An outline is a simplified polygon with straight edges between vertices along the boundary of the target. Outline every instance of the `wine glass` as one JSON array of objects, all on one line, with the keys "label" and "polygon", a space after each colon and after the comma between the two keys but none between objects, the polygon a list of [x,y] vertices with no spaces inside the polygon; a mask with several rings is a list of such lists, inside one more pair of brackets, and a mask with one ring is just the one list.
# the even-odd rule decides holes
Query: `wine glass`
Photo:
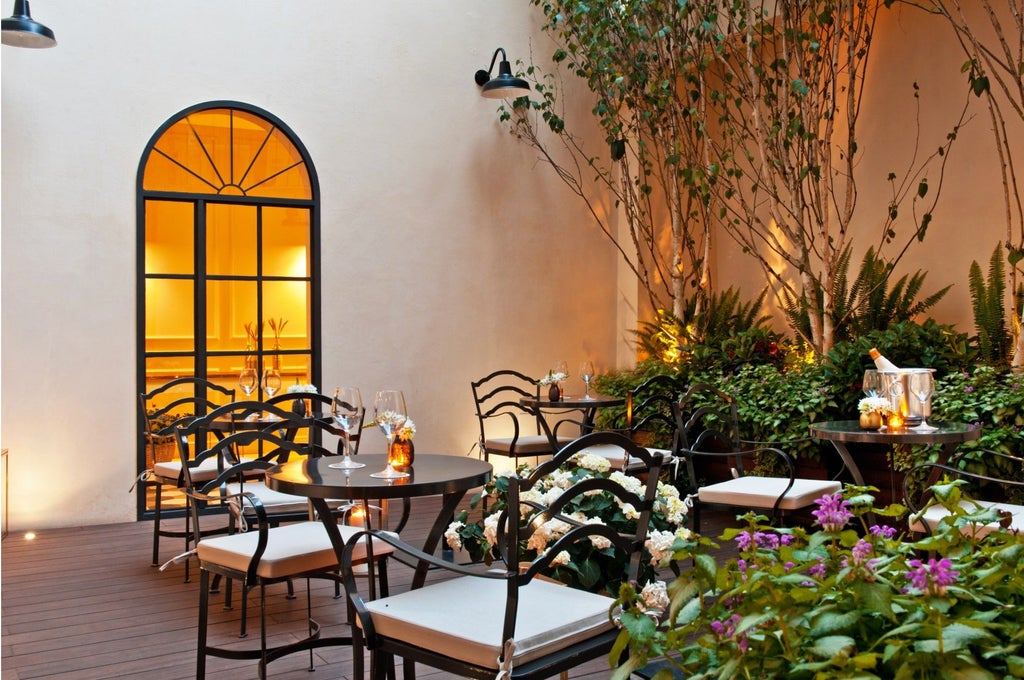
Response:
[{"label": "wine glass", "polygon": [[882,396],[882,375],[875,369],[868,369],[864,371],[862,388],[866,397],[877,397]]},{"label": "wine glass", "polygon": [[939,429],[928,424],[926,418],[930,413],[930,402],[935,390],[933,372],[930,370],[920,370],[911,372],[908,378],[908,388],[918,400],[921,406],[921,415],[922,419],[920,424],[912,428],[917,431],[929,432]]},{"label": "wine glass", "polygon": [[256,370],[250,367],[246,367],[241,372],[239,376],[238,383],[240,388],[245,395],[247,399],[249,399],[258,386],[258,376]]},{"label": "wine glass", "polygon": [[[265,369],[262,380],[263,389],[268,399],[272,397],[281,389],[282,383],[282,379],[278,369],[271,367]],[[278,416],[268,413],[268,420],[277,420]]]},{"label": "wine glass", "polygon": [[589,392],[590,381],[594,376],[594,367],[592,361],[582,361],[580,368],[580,376],[585,384],[585,392],[584,399],[591,399]]},{"label": "wine glass", "polygon": [[403,393],[399,390],[381,390],[376,393],[374,404],[374,422],[385,435],[387,439],[388,462],[384,470],[370,475],[371,477],[387,479],[395,479],[409,476],[409,473],[398,471],[393,468],[390,461],[390,452],[396,435],[407,419],[405,402]]},{"label": "wine glass", "polygon": [[563,391],[563,383],[565,379],[569,377],[567,362],[563,360],[559,360],[555,362],[553,369],[553,374],[562,374],[562,379],[558,381],[560,396],[560,398]]},{"label": "wine glass", "polygon": [[363,409],[360,391],[357,387],[341,387],[335,389],[334,398],[332,404],[332,417],[336,424],[343,430],[344,456],[341,462],[329,464],[330,468],[347,469],[363,468],[365,464],[351,459],[351,436],[356,433],[361,423]]},{"label": "wine glass", "polygon": [[269,367],[265,369],[263,376],[263,388],[268,398],[273,397],[280,389],[282,385],[282,378],[277,368]]}]

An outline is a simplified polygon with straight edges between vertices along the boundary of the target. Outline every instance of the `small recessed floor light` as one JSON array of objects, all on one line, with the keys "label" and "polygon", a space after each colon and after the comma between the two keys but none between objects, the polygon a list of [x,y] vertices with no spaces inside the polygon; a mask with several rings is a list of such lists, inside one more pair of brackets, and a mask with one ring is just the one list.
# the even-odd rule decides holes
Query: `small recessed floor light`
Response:
[{"label": "small recessed floor light", "polygon": [[34,540],[36,537],[36,533],[31,531],[25,533],[24,538],[27,540]]}]

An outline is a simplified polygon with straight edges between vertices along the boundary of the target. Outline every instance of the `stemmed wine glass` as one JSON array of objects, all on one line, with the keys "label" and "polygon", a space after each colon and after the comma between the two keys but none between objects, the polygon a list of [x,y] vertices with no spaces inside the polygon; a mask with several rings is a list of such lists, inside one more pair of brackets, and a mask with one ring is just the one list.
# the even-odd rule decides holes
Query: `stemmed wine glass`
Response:
[{"label": "stemmed wine glass", "polygon": [[569,377],[567,362],[563,360],[559,360],[554,363],[553,372],[555,374],[561,374],[562,378],[558,382],[560,394],[561,394],[564,380]]},{"label": "stemmed wine glass", "polygon": [[383,471],[371,473],[371,477],[387,479],[395,479],[409,476],[409,473],[396,470],[392,467],[390,460],[390,453],[396,435],[407,419],[405,402],[403,393],[399,390],[381,390],[376,393],[374,404],[374,422],[387,438],[387,465]]},{"label": "stemmed wine glass", "polygon": [[875,369],[868,369],[864,372],[862,389],[866,397],[877,397],[882,396],[882,375]]},{"label": "stemmed wine glass", "polygon": [[267,367],[264,371],[262,382],[263,389],[266,394],[267,398],[271,398],[281,389],[282,381],[279,370],[273,367]]},{"label": "stemmed wine glass", "polygon": [[924,432],[930,432],[939,429],[928,424],[926,418],[930,413],[930,402],[935,390],[934,379],[932,370],[929,369],[925,370],[912,371],[908,377],[908,386],[910,390],[918,400],[921,406],[921,423],[911,429]]},{"label": "stemmed wine glass", "polygon": [[580,376],[585,384],[585,392],[584,399],[589,399],[593,398],[589,394],[589,388],[591,379],[594,377],[594,367],[592,361],[582,361],[580,368]]},{"label": "stemmed wine glass", "polygon": [[240,388],[245,395],[248,400],[258,386],[258,376],[256,370],[250,367],[246,367],[241,372],[239,376],[238,383]]},{"label": "stemmed wine glass", "polygon": [[351,436],[357,432],[361,422],[363,409],[360,391],[357,387],[342,387],[336,388],[332,405],[332,417],[338,426],[343,430],[344,456],[341,462],[329,464],[330,468],[351,469],[365,467],[364,463],[354,461],[351,457]]}]

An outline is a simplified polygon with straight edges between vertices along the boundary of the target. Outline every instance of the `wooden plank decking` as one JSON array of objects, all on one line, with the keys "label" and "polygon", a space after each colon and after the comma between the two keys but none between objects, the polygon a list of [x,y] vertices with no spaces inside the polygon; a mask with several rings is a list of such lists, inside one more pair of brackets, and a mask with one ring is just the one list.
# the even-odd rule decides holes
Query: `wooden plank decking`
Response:
[{"label": "wooden plank decking", "polygon": [[[152,522],[133,523],[40,531],[34,542],[12,532],[0,545],[0,602],[0,646],[0,676],[5,680],[60,678],[70,680],[182,680],[195,677],[197,586],[196,569],[191,583],[183,583],[183,566],[175,565],[163,572],[149,565]],[[347,647],[315,650],[315,675],[307,672],[308,655],[298,654],[271,663],[269,677],[279,679],[352,678],[351,650]],[[276,631],[284,621],[288,630],[300,637],[304,632],[304,583],[296,583],[298,599],[288,601],[282,584],[271,589],[268,604]],[[324,626],[323,635],[347,634],[344,605],[333,597],[333,585],[313,582],[314,615]],[[414,544],[422,541],[439,507],[439,498],[415,499],[412,517],[402,536]],[[247,680],[256,677],[256,662],[209,659],[207,677],[222,680]],[[235,611],[224,611],[217,605],[211,609],[211,634],[221,640],[238,639],[237,587]],[[609,676],[607,663],[600,658],[570,673],[570,677],[596,680]],[[395,563],[388,569],[393,592],[409,588],[411,569]],[[258,644],[258,597],[253,593],[250,597],[250,638],[240,644]],[[176,540],[164,539],[161,559],[169,559],[180,548]],[[455,676],[418,666],[419,677],[440,680]]]}]

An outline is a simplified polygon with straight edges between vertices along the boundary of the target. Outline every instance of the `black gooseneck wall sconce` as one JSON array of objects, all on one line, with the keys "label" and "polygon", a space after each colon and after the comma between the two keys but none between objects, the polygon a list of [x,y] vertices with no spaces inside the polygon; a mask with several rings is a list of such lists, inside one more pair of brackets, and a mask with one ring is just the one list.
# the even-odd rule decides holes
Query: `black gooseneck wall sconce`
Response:
[{"label": "black gooseneck wall sconce", "polygon": [[[489,68],[485,70],[478,70],[475,75],[475,82],[482,87],[481,96],[494,99],[513,98],[530,95],[530,87],[526,80],[512,76],[511,67],[504,49],[500,47],[495,52]],[[501,58],[498,75],[491,79],[490,74],[500,52]]]},{"label": "black gooseneck wall sconce", "polygon": [[48,48],[57,45],[53,31],[46,26],[35,21],[31,18],[28,0],[15,0],[13,13],[11,17],[2,19],[2,44],[19,47],[34,48]]}]

